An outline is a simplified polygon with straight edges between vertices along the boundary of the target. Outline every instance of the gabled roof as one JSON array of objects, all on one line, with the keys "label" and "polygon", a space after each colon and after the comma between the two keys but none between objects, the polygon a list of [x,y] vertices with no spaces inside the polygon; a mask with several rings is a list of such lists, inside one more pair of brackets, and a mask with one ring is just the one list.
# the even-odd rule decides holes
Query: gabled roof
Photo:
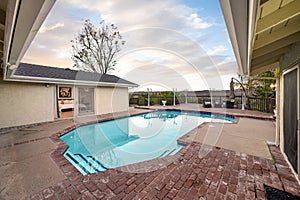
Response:
[{"label": "gabled roof", "polygon": [[100,85],[108,85],[123,86],[134,87],[138,85],[136,84],[118,77],[114,75],[102,74],[97,73],[80,71],[68,69],[54,67],[44,66],[32,64],[24,63],[20,63],[13,76],[16,79],[20,78],[30,80],[38,80],[42,81],[43,80],[49,82],[58,82],[64,83],[68,82],[77,83],[92,83]]}]

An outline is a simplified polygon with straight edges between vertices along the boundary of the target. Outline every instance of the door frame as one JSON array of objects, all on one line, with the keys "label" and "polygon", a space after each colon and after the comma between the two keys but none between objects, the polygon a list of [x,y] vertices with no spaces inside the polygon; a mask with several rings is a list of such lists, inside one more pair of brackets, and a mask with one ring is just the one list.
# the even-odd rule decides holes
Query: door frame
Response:
[{"label": "door frame", "polygon": [[[55,100],[55,115],[57,119],[62,119],[69,118],[71,117],[62,117],[62,112],[60,110],[60,101],[65,101],[65,100],[69,101],[73,101],[73,108],[72,106],[73,112],[73,118],[75,115],[75,87],[74,85],[62,84],[55,84],[55,90],[54,94]],[[60,92],[59,89],[64,87],[69,88],[71,88],[71,96],[66,98],[60,97],[59,92]]]},{"label": "door frame", "polygon": [[[95,105],[96,99],[96,88],[95,86],[91,86],[77,85],[79,86],[75,86],[75,95],[74,100],[75,98],[74,109],[74,114],[76,117],[79,116],[84,116],[95,115],[96,111],[95,109],[96,103]],[[93,111],[91,112],[83,113],[79,113],[79,88],[86,88],[93,89],[93,97],[92,101],[93,105]]]}]

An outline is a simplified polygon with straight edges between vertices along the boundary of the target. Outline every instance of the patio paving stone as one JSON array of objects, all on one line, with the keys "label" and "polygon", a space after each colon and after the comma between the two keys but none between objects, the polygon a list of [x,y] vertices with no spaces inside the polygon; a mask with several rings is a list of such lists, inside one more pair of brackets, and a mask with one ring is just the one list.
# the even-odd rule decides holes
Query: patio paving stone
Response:
[{"label": "patio paving stone", "polygon": [[[300,186],[284,159],[279,149],[274,146],[269,146],[275,161],[251,155],[236,152],[217,147],[212,147],[212,151],[202,158],[197,157],[203,144],[195,142],[191,142],[178,156],[176,155],[150,161],[143,162],[144,166],[151,166],[158,163],[165,166],[154,171],[150,168],[142,168],[151,170],[141,173],[124,171],[124,167],[119,168],[93,174],[83,176],[76,170],[66,167],[69,163],[62,163],[67,179],[62,182],[52,186],[31,197],[30,199],[45,199],[50,198],[63,199],[67,198],[72,199],[175,199],[198,199],[203,196],[206,199],[265,199],[264,184],[268,185],[275,188],[289,192],[295,195],[300,195]],[[130,165],[131,169],[138,168],[141,163]],[[70,169],[73,173],[68,173]],[[170,158],[173,162],[169,162]]]}]

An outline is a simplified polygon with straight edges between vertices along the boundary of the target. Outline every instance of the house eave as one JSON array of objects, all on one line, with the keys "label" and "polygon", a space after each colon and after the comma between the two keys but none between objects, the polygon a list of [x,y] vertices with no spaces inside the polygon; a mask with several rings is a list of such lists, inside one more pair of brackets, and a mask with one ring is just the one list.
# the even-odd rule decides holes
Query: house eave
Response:
[{"label": "house eave", "polygon": [[232,45],[235,55],[238,66],[238,72],[243,75],[250,75],[251,56],[253,39],[254,34],[257,8],[258,0],[251,0],[247,1],[241,0],[220,0],[220,3],[227,28]]},{"label": "house eave", "polygon": [[12,75],[11,77],[6,79],[6,81],[22,82],[33,83],[55,84],[74,85],[79,85],[94,86],[113,87],[125,87],[129,88],[134,87],[138,87],[138,85],[136,84],[131,84],[117,83],[101,82],[91,81],[75,80],[59,79],[47,78],[41,77],[43,78],[37,77],[24,76]]},{"label": "house eave", "polygon": [[56,0],[38,0],[40,1],[32,0],[11,0],[7,6],[6,15],[5,34],[5,38],[4,45],[5,43],[3,58],[3,68],[5,77],[10,76],[9,71],[10,73],[9,67],[13,65],[18,66],[25,53],[38,31],[54,4]]},{"label": "house eave", "polygon": [[239,68],[239,73],[246,75],[256,75],[261,72],[279,67],[281,63],[281,58],[286,54],[293,44],[300,41],[300,0],[287,0],[289,1],[271,0],[220,0],[220,2],[225,20],[232,44]]}]

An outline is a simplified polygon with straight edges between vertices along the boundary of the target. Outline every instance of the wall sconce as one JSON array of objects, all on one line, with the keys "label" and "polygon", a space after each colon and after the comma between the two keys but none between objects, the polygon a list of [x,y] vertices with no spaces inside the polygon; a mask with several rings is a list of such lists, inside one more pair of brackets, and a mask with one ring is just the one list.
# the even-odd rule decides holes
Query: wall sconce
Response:
[{"label": "wall sconce", "polygon": [[49,88],[50,86],[49,82],[48,84],[47,82],[45,85],[46,88]]},{"label": "wall sconce", "polygon": [[276,84],[272,83],[271,82],[270,88],[272,89],[276,89]]}]

